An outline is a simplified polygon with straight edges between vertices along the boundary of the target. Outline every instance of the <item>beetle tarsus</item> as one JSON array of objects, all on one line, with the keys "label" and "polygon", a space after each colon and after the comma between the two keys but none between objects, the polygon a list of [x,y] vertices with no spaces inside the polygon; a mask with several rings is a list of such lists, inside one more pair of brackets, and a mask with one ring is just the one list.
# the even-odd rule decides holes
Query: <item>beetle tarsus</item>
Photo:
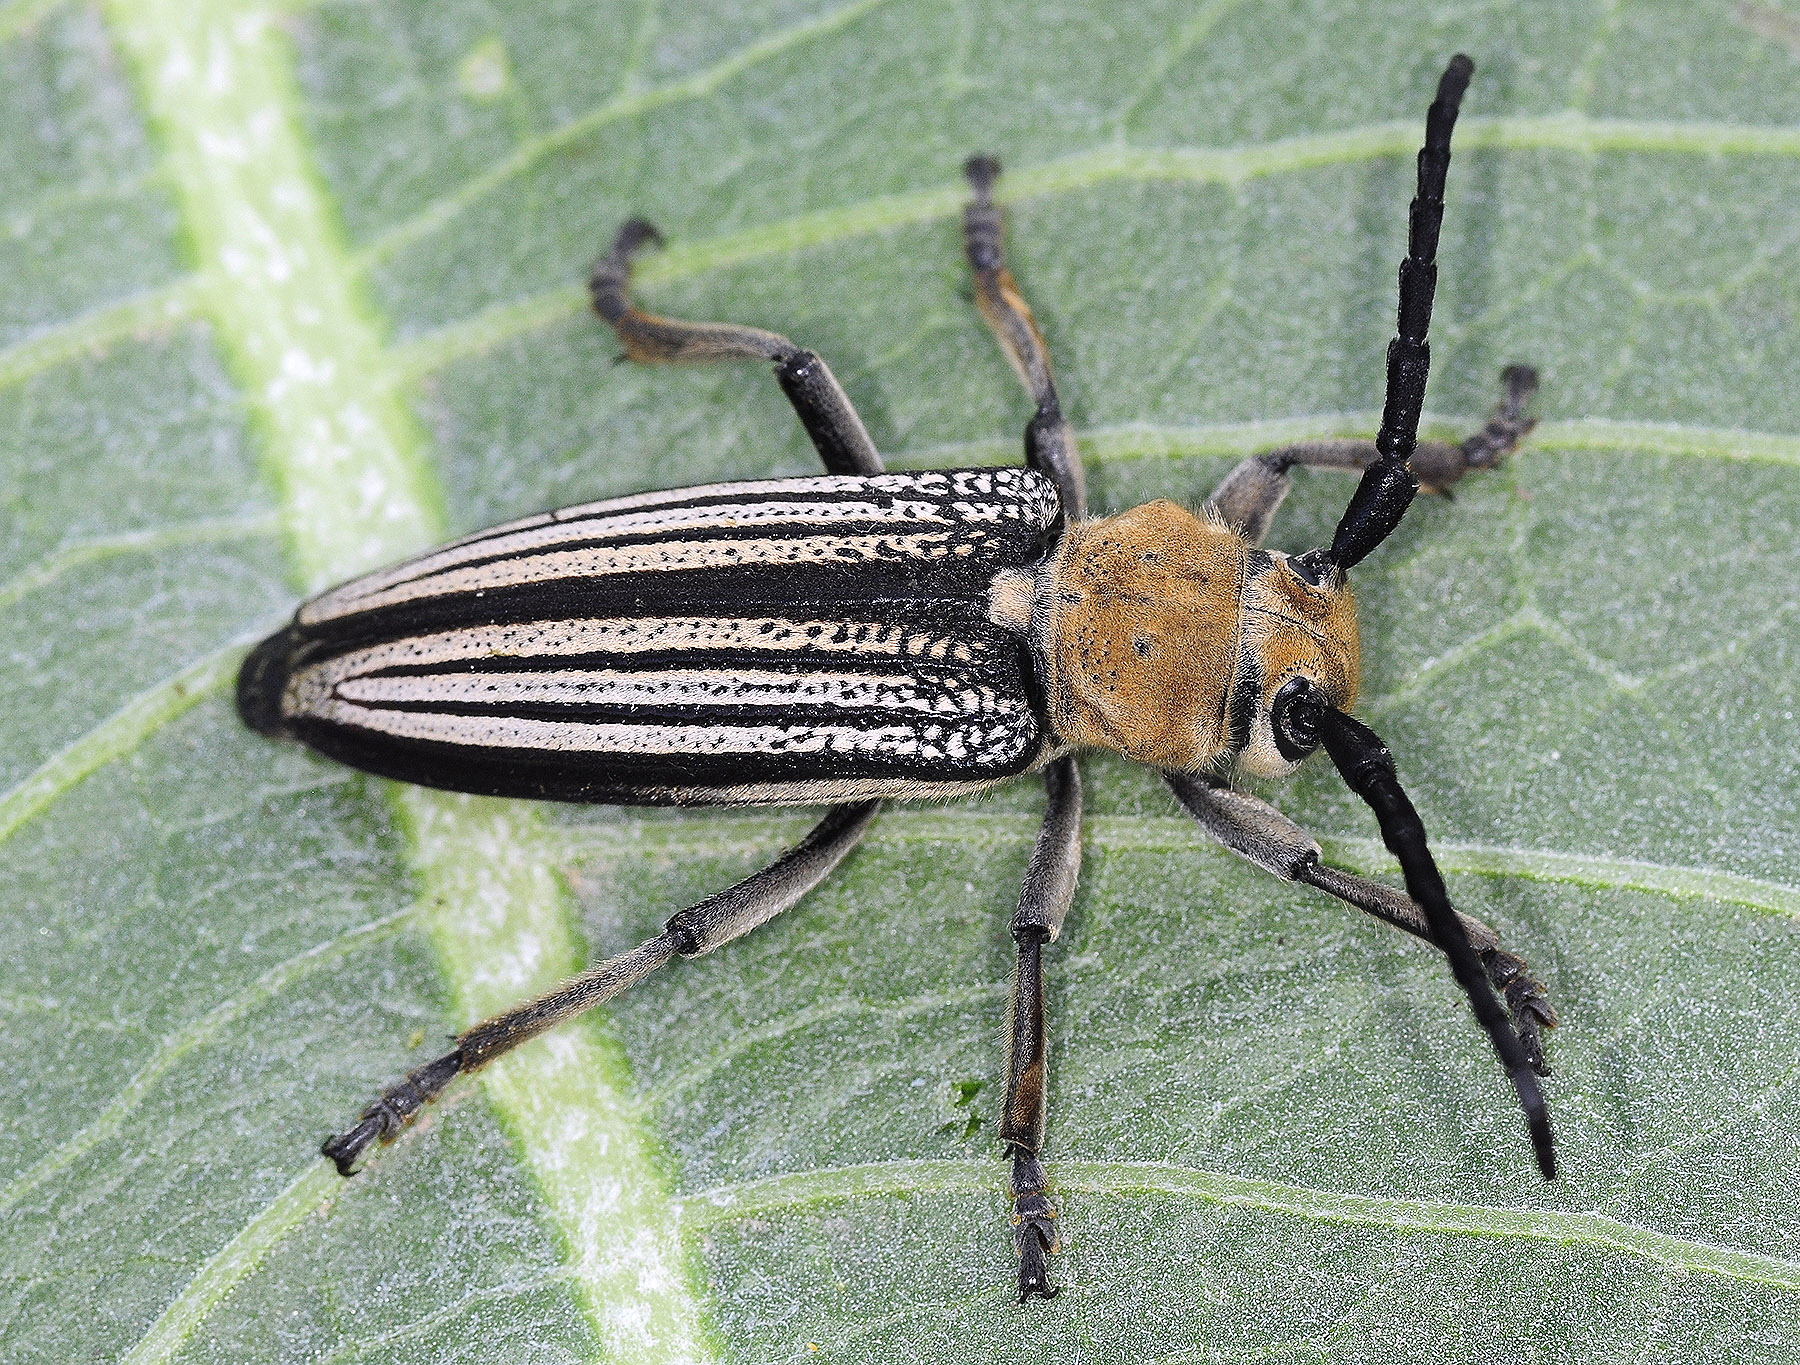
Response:
[{"label": "beetle tarsus", "polygon": [[330,1135],[321,1146],[320,1153],[333,1162],[341,1176],[348,1177],[356,1173],[356,1161],[372,1143],[391,1144],[463,1069],[464,1056],[461,1047],[410,1071],[361,1112],[355,1125],[345,1133]]},{"label": "beetle tarsus", "polygon": [[984,207],[991,203],[992,188],[1002,171],[1002,166],[998,159],[989,154],[976,154],[964,163],[963,172],[975,195],[977,205]]},{"label": "beetle tarsus", "polygon": [[1541,1078],[1552,1074],[1544,1056],[1542,1030],[1556,1027],[1558,1020],[1545,987],[1531,975],[1522,959],[1493,945],[1479,952],[1490,983],[1503,997],[1511,1014],[1515,1030],[1533,1071]]},{"label": "beetle tarsus", "polygon": [[1539,376],[1532,366],[1513,364],[1502,370],[1503,397],[1481,430],[1460,443],[1471,468],[1491,468],[1512,452],[1535,427],[1537,419],[1526,412],[1527,405],[1539,386]]},{"label": "beetle tarsus", "polygon": [[625,221],[618,229],[605,262],[622,269],[628,268],[632,257],[644,246],[660,247],[665,243],[662,234],[650,221],[641,217],[634,217]]},{"label": "beetle tarsus", "polygon": [[1057,1211],[1045,1192],[1047,1181],[1042,1165],[1035,1157],[1015,1150],[1011,1185],[1015,1242],[1019,1263],[1018,1273],[1019,1301],[1021,1305],[1032,1298],[1050,1299],[1060,1293],[1060,1287],[1050,1284],[1046,1257],[1060,1250],[1056,1226]]},{"label": "beetle tarsus", "polygon": [[1501,374],[1503,395],[1483,426],[1459,443],[1431,441],[1418,443],[1409,464],[1423,491],[1449,496],[1450,487],[1472,471],[1494,469],[1513,453],[1536,426],[1537,419],[1526,412],[1530,400],[1539,385],[1536,370],[1526,365],[1508,365]]},{"label": "beetle tarsus", "polygon": [[340,1176],[348,1178],[358,1173],[355,1163],[365,1148],[381,1135],[384,1124],[383,1115],[365,1113],[358,1123],[346,1133],[330,1135],[319,1149],[321,1154],[333,1162]]},{"label": "beetle tarsus", "polygon": [[632,308],[627,292],[633,256],[646,245],[660,246],[663,242],[662,235],[652,223],[642,217],[633,217],[620,225],[608,252],[596,261],[590,273],[589,288],[593,306],[598,314],[610,323],[615,323]]},{"label": "beetle tarsus", "polygon": [[1024,1304],[1035,1298],[1049,1300],[1059,1295],[1062,1288],[1049,1282],[1046,1255],[1058,1250],[1053,1225],[1045,1215],[1020,1221],[1015,1234],[1020,1263],[1018,1273],[1019,1303]]}]

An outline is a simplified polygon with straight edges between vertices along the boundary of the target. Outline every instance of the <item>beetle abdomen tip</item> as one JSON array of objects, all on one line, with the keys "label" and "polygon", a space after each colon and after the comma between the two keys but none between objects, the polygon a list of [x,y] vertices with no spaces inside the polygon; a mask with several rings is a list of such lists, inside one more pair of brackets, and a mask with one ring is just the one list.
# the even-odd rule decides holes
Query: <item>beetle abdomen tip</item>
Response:
[{"label": "beetle abdomen tip", "polygon": [[261,733],[271,735],[280,733],[282,728],[281,700],[291,671],[291,666],[299,641],[294,627],[289,625],[270,635],[256,646],[245,659],[238,676],[236,692],[237,710],[247,726]]}]

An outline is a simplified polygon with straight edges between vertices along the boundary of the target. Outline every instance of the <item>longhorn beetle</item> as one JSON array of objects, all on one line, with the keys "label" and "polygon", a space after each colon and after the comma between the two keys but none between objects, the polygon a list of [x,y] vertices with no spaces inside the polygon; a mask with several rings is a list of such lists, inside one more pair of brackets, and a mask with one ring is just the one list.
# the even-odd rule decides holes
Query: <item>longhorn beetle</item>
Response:
[{"label": "longhorn beetle", "polygon": [[[1042,771],[1049,797],[1011,927],[1017,950],[1000,1140],[1007,1151],[1020,1300],[1055,1295],[1045,1265],[1058,1240],[1043,1164],[1047,1056],[1043,956],[1070,906],[1080,862],[1078,750],[1103,747],[1160,769],[1176,798],[1219,843],[1280,877],[1314,886],[1441,949],[1516,1089],[1542,1175],[1555,1175],[1540,1031],[1556,1021],[1543,989],[1487,926],[1456,913],[1383,741],[1349,714],[1358,693],[1360,646],[1349,571],[1395,529],[1422,483],[1438,490],[1499,461],[1528,433],[1532,371],[1511,367],[1491,421],[1460,444],[1415,443],[1429,367],[1428,334],[1451,133],[1473,64],[1458,54],[1441,77],[1420,154],[1378,438],[1311,442],[1248,458],[1225,479],[1198,515],[1165,500],[1089,519],[1077,442],[1061,411],[1044,341],[1004,261],[993,158],[970,159],[963,235],[978,308],[1037,407],[1024,432],[1025,466],[890,474],[825,361],[781,336],[742,325],[683,322],[640,312],[627,294],[632,254],[660,238],[646,221],[629,220],[591,274],[592,304],[636,362],[767,360],[829,472],[619,497],[515,521],[322,593],[248,656],[236,696],[245,722],[372,773],[472,793],[635,805],[827,804],[833,808],[796,847],[744,881],[673,916],[655,938],[459,1035],[452,1051],[409,1072],[321,1148],[346,1176],[371,1142],[391,1142],[452,1080],[633,985],[672,958],[707,954],[789,908],[830,873],[867,831],[883,799],[950,796]],[[1230,785],[1229,773],[1281,777],[1320,747],[1375,815],[1408,894],[1322,863],[1318,843],[1269,804]],[[1363,471],[1330,545],[1293,557],[1258,548],[1298,464]]]}]

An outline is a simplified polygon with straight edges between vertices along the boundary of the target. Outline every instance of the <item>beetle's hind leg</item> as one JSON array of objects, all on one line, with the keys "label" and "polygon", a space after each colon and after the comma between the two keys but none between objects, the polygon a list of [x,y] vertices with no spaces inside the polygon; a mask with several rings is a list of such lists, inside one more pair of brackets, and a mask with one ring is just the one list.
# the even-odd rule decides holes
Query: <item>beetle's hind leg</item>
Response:
[{"label": "beetle's hind leg", "polygon": [[[1375,441],[1331,439],[1299,443],[1249,457],[1235,468],[1211,495],[1207,504],[1226,524],[1237,528],[1253,544],[1260,543],[1290,486],[1290,471],[1295,465],[1363,471],[1380,457]],[[1535,370],[1515,364],[1502,371],[1502,397],[1483,427],[1458,443],[1426,441],[1417,443],[1409,465],[1425,491],[1445,493],[1471,471],[1494,468],[1523,441],[1537,422],[1526,410],[1539,381]]]},{"label": "beetle's hind leg", "polygon": [[[1283,879],[1305,883],[1436,946],[1436,941],[1423,910],[1403,891],[1323,863],[1319,844],[1279,810],[1249,793],[1237,791],[1214,777],[1164,774],[1178,800],[1216,840],[1249,861]],[[1533,1070],[1544,1077],[1550,1074],[1543,1052],[1543,1032],[1558,1023],[1546,990],[1520,958],[1502,948],[1496,932],[1478,919],[1458,914],[1492,987],[1503,996]]]},{"label": "beetle's hind leg", "polygon": [[697,957],[747,933],[792,906],[828,876],[866,833],[882,803],[872,800],[836,807],[796,846],[767,867],[726,890],[672,916],[660,934],[627,952],[606,960],[539,997],[471,1027],[456,1037],[453,1050],[410,1072],[365,1108],[349,1131],[329,1137],[320,1149],[344,1177],[353,1174],[356,1161],[372,1143],[391,1143],[459,1075],[476,1070],[523,1043],[622,993],[676,956]]},{"label": "beetle's hind leg", "polygon": [[974,276],[976,305],[1037,407],[1025,430],[1026,463],[1056,483],[1062,504],[1070,518],[1085,515],[1085,479],[1073,432],[1062,413],[1045,343],[1030,309],[1006,265],[1002,245],[1004,216],[992,200],[992,189],[1001,169],[998,161],[990,156],[973,156],[963,169],[975,195],[963,213],[964,250]]},{"label": "beetle's hind leg", "polygon": [[1010,929],[1017,949],[1011,1006],[1005,1092],[999,1136],[1011,1160],[1010,1192],[1021,1304],[1032,1297],[1052,1298],[1059,1290],[1049,1282],[1046,1257],[1058,1250],[1057,1211],[1048,1196],[1042,1157],[1047,1109],[1047,1036],[1043,947],[1057,937],[1073,897],[1080,869],[1081,784],[1074,758],[1066,755],[1046,768],[1047,805]]},{"label": "beetle's hind leg", "polygon": [[777,379],[830,473],[874,475],[885,468],[873,442],[838,381],[820,357],[776,333],[738,324],[683,321],[644,313],[633,304],[628,293],[631,257],[644,246],[662,242],[659,232],[646,220],[633,218],[621,226],[608,253],[595,263],[588,282],[594,310],[615,329],[629,359],[644,363],[755,359],[772,362]]}]

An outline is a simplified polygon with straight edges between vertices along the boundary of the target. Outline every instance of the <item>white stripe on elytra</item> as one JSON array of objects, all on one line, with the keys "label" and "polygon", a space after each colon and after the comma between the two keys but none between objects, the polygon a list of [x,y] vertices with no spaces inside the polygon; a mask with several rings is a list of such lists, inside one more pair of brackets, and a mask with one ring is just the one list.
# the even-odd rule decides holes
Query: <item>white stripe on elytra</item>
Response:
[{"label": "white stripe on elytra", "polygon": [[346,610],[365,611],[459,593],[476,593],[514,586],[565,579],[704,570],[759,565],[813,566],[873,562],[885,559],[933,561],[972,554],[975,547],[967,542],[952,545],[948,532],[901,535],[814,536],[794,539],[704,540],[673,541],[549,552],[457,569],[345,600],[354,583],[304,606],[296,618],[302,626],[315,625]]},{"label": "white stripe on elytra", "polygon": [[516,717],[473,717],[365,708],[340,699],[330,699],[314,713],[325,721],[402,738],[478,748],[648,756],[713,756],[742,754],[769,757],[851,755],[931,761],[1004,760],[1035,735],[1035,725],[1017,722],[986,728],[974,725],[946,726],[930,722],[863,729],[836,725],[709,724],[696,725],[558,721]]},{"label": "white stripe on elytra", "polygon": [[289,716],[307,713],[345,679],[398,667],[430,667],[465,661],[502,658],[528,659],[586,655],[730,651],[778,652],[812,650],[833,655],[964,663],[991,653],[990,643],[977,639],[960,639],[897,625],[762,617],[740,618],[701,618],[581,619],[477,626],[408,637],[365,647],[299,670],[289,684],[283,706]]},{"label": "white stripe on elytra", "polygon": [[574,505],[528,516],[477,531],[450,543],[445,549],[475,544],[488,538],[535,526],[628,510],[707,500],[789,492],[828,493],[862,491],[867,485],[864,479],[854,476],[803,476],[797,478],[732,482],[654,491]]},{"label": "white stripe on elytra", "polygon": [[[829,525],[850,522],[896,525],[954,526],[957,520],[944,515],[942,505],[912,499],[887,506],[861,501],[827,502],[766,501],[666,508],[546,523],[464,545],[452,546],[359,578],[327,593],[302,607],[301,623],[309,625],[364,608],[365,600],[393,587],[455,568],[471,559],[517,555],[558,545],[658,533],[670,534],[776,525]],[[964,516],[963,521],[983,520]]]},{"label": "white stripe on elytra", "polygon": [[1026,708],[1022,699],[1006,698],[987,686],[949,686],[904,674],[784,673],[767,670],[700,670],[642,671],[563,669],[520,673],[471,673],[349,678],[335,687],[337,697],[367,705],[458,703],[499,707],[517,703],[566,705],[671,706],[688,710],[746,705],[826,706],[856,709],[904,710],[947,717],[984,714],[1016,715]]},{"label": "white stripe on elytra", "polygon": [[1052,486],[1033,471],[1015,467],[995,467],[991,470],[891,472],[875,475],[822,475],[726,482],[628,495],[566,507],[500,524],[461,538],[445,548],[473,544],[489,537],[552,522],[570,521],[620,511],[684,503],[764,495],[874,492],[880,494],[913,494],[931,497],[985,493],[1022,491],[1036,503]]},{"label": "white stripe on elytra", "polygon": [[745,784],[717,787],[689,787],[637,788],[638,793],[683,805],[727,805],[731,806],[833,804],[870,799],[944,799],[980,792],[1011,779],[1009,774],[990,778],[935,781],[918,777],[833,779]]}]

